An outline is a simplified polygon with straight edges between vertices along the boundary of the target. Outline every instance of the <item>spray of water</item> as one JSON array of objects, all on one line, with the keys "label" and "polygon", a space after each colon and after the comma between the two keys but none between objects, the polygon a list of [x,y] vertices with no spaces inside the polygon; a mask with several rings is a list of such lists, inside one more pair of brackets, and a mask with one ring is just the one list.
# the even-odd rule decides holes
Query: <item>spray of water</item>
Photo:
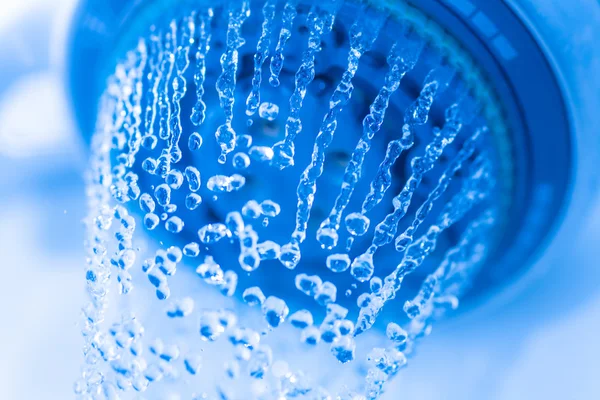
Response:
[{"label": "spray of water", "polygon": [[[405,366],[418,340],[430,332],[433,321],[456,307],[485,259],[498,212],[494,205],[495,167],[492,156],[481,149],[489,133],[483,118],[476,118],[465,104],[466,95],[447,91],[456,77],[454,68],[444,64],[419,66],[426,41],[407,28],[388,47],[382,39],[392,16],[369,6],[359,8],[351,24],[336,22],[346,2],[327,0],[306,10],[293,1],[266,0],[256,9],[246,1],[233,1],[221,8],[201,8],[172,21],[151,27],[145,37],[118,63],[101,97],[87,180],[88,199],[86,281],[90,302],[83,307],[84,366],[74,388],[79,398],[133,398],[141,391],[154,398],[284,399],[377,399],[384,393],[385,383]],[[319,69],[319,55],[346,36],[344,69],[328,77],[337,81],[328,92]],[[364,90],[360,67],[371,68],[363,60],[376,53],[386,54],[387,69],[369,83],[380,85],[371,97]],[[397,306],[405,277],[424,269],[425,277],[416,296]],[[407,317],[395,319],[374,336],[360,334],[374,327],[385,306],[403,309]],[[419,67],[430,72],[416,79],[424,83],[408,101],[397,103],[405,80]],[[336,143],[349,143],[349,155],[338,178],[328,181]],[[335,383],[330,371],[315,372],[325,356],[359,379]],[[323,109],[304,109],[323,90],[329,97]],[[394,240],[396,249],[378,261],[374,255]],[[359,121],[357,139],[347,131],[349,117]],[[288,198],[278,186],[292,182],[297,192]],[[253,58],[245,58],[245,43],[255,39]],[[364,170],[374,164],[367,186],[360,186]],[[439,100],[446,111],[433,122],[435,105]],[[349,236],[344,250],[336,250],[341,234]],[[400,115],[403,123],[386,127],[386,121]],[[352,211],[354,196],[364,200],[358,211]],[[319,214],[319,195],[330,212]],[[303,128],[303,122],[318,120],[314,130]],[[399,188],[396,197],[385,199],[391,187]],[[369,152],[382,141],[386,152]],[[357,102],[365,105],[366,112],[358,116]],[[269,71],[262,70],[272,51]],[[271,85],[261,85],[265,72]],[[319,353],[326,346],[331,356]]]}]

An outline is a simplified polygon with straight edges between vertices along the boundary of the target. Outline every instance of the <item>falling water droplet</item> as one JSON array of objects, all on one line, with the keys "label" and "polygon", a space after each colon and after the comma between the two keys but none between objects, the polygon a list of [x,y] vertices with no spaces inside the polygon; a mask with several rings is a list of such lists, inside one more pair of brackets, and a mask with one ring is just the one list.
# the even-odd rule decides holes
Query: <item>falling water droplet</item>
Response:
[{"label": "falling water droplet", "polygon": [[195,151],[199,150],[202,145],[203,141],[202,138],[199,133],[195,132],[189,136],[188,143],[188,147],[190,151]]},{"label": "falling water droplet", "polygon": [[264,102],[260,105],[259,110],[259,115],[260,117],[269,121],[274,121],[277,117],[279,113],[279,108],[277,104],[265,102]]}]

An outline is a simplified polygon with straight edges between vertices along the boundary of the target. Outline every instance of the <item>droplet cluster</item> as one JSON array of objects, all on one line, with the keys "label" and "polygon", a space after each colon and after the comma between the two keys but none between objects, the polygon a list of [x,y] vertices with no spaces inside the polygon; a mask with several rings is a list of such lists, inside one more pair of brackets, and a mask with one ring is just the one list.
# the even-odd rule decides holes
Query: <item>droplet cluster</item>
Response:
[{"label": "droplet cluster", "polygon": [[[484,118],[473,114],[472,97],[448,89],[457,78],[454,68],[442,61],[421,60],[427,43],[411,29],[386,37],[393,16],[362,4],[351,22],[341,20],[339,10],[351,2],[328,0],[306,7],[295,0],[235,1],[213,8],[201,8],[150,29],[114,68],[101,98],[87,177],[88,206],[85,277],[89,301],[82,309],[84,367],[73,389],[80,399],[133,398],[143,391],[154,398],[231,399],[378,399],[387,381],[405,367],[419,339],[429,334],[434,320],[457,306],[485,260],[499,212],[495,204],[496,164],[485,146],[491,133]],[[319,368],[319,350],[324,347],[339,368],[349,368],[362,379],[349,380],[338,387],[312,370]],[[427,271],[415,298],[399,300],[405,277]],[[406,101],[404,78],[425,68],[421,87]],[[361,333],[380,325],[384,308],[394,310],[394,321],[377,329],[377,346]],[[334,46],[343,56],[340,71],[324,66]],[[300,354],[315,356],[306,367],[297,367]],[[381,70],[376,79],[371,70],[380,58]],[[374,91],[363,90],[366,75]],[[346,159],[339,154],[349,144]]]}]

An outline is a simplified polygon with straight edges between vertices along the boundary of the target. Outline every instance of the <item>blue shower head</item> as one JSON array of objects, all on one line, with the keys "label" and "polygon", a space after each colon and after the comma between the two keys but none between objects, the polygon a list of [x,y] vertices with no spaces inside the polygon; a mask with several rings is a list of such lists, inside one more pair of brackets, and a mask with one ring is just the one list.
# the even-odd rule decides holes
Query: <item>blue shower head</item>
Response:
[{"label": "blue shower head", "polygon": [[[91,147],[88,193],[90,197],[88,291],[94,300],[86,309],[86,350],[110,362],[99,367],[120,387],[121,373],[140,391],[155,378],[150,367],[137,382],[135,367],[140,352],[122,345],[120,331],[138,347],[144,344],[140,320],[148,333],[176,342],[172,347],[150,345],[150,351],[170,363],[184,349],[187,372],[195,376],[193,351],[222,351],[223,340],[210,348],[194,340],[194,334],[211,343],[227,330],[230,344],[247,346],[251,377],[262,378],[272,361],[271,348],[299,372],[307,369],[330,390],[340,391],[346,372],[366,379],[351,385],[373,400],[383,394],[383,383],[403,367],[419,338],[429,334],[434,319],[464,303],[456,320],[480,319],[493,305],[504,304],[528,284],[534,289],[518,308],[537,318],[555,313],[578,296],[585,264],[565,272],[564,266],[595,193],[594,169],[598,146],[588,124],[596,120],[598,78],[592,75],[593,54],[571,54],[558,44],[552,22],[532,15],[552,15],[544,2],[452,0],[358,1],[353,0],[177,1],[82,1],[73,29],[69,79],[77,120]],[[116,308],[134,304],[135,314],[127,313],[106,332],[115,337],[115,346],[103,335],[104,301],[113,282],[123,295]],[[336,361],[350,366],[343,372],[319,356],[319,365],[298,355],[310,348],[318,350],[319,341],[329,344]],[[273,395],[306,388],[281,388],[279,365],[274,371]],[[301,344],[289,342],[291,327],[301,328]],[[248,306],[260,304],[264,320],[252,321],[253,314]],[[199,284],[217,286],[225,298],[216,298]],[[163,324],[162,305],[166,299],[172,324]],[[87,376],[80,392],[100,390]],[[593,20],[600,8],[591,3],[584,6]],[[336,384],[323,371],[340,371]],[[380,348],[383,330],[389,339],[386,349]],[[142,277],[150,282],[130,294]],[[557,301],[556,285],[565,289]],[[222,385],[213,388],[224,398]],[[544,275],[542,286],[532,281]]]},{"label": "blue shower head", "polygon": [[[459,77],[451,81],[447,90],[454,95],[465,92],[478,105],[492,132],[486,143],[496,161],[500,184],[497,201],[503,212],[494,240],[494,249],[471,291],[472,297],[492,292],[525,271],[545,245],[560,222],[568,202],[574,165],[572,143],[574,133],[568,117],[568,109],[553,67],[527,23],[504,1],[430,1],[374,2],[376,6],[400,18],[396,24],[389,23],[376,43],[356,80],[352,113],[343,114],[339,122],[339,130],[349,137],[358,138],[362,132],[361,120],[378,85],[377,78],[384,75],[386,49],[401,35],[424,37],[427,45],[420,63],[406,78],[399,96],[393,97],[383,134],[374,145],[374,151],[384,153],[386,144],[396,132],[391,128],[402,125],[402,112],[416,95],[429,70],[441,60],[456,69]],[[151,25],[181,13],[181,8],[194,7],[194,2],[182,1],[179,8],[162,1],[131,2],[86,1],[81,3],[73,30],[69,79],[78,122],[84,135],[90,137],[96,118],[98,99],[105,86],[104,79],[115,63]],[[345,68],[348,31],[359,5],[349,1],[339,12],[333,34],[325,40],[315,86],[307,96],[305,108],[322,109],[326,106],[335,78]],[[328,205],[333,202],[355,139],[333,143],[312,215],[319,222],[326,214]],[[257,193],[256,199],[276,198],[285,203],[295,202],[295,183],[298,172],[292,169],[283,174],[264,168],[255,170],[247,180],[246,189]],[[284,129],[280,122],[261,119],[247,129],[256,144],[266,144]],[[249,87],[252,75],[252,47],[246,46],[240,52],[239,87]],[[241,208],[240,200],[233,198],[225,207],[222,201],[207,209],[201,220],[207,222],[222,220],[231,206]],[[284,84],[277,89],[265,84],[263,99],[284,104],[294,87]],[[443,112],[454,98],[442,95],[431,111],[430,125],[443,126]],[[282,234],[293,217],[283,214],[269,229],[276,236]],[[393,187],[399,187],[405,181],[409,157],[396,166],[400,178],[393,181]],[[323,260],[317,240],[307,244],[309,254],[318,262]],[[297,143],[297,155],[308,157],[312,148],[312,140]],[[208,112],[205,131],[216,130],[220,115]],[[256,24],[245,24],[247,37],[257,36],[260,13],[256,12]],[[320,117],[304,121],[304,132],[318,131]],[[366,175],[373,174],[377,167],[376,158],[370,158],[365,165]],[[301,48],[304,38],[300,34],[292,36],[289,48]],[[202,222],[184,227],[184,235],[193,236]],[[206,140],[204,154],[216,151],[216,143]],[[208,72],[220,69],[216,57],[208,67]],[[425,182],[419,195],[423,198],[431,186]],[[216,93],[208,92],[206,101],[217,102]],[[415,144],[412,155],[425,146],[426,142]],[[186,120],[183,131],[191,131],[195,127]],[[245,98],[236,99],[241,114]],[[190,108],[192,100],[189,95],[182,108]],[[214,50],[225,44],[218,40],[212,44]],[[387,210],[380,210],[374,219],[379,220]],[[300,1],[300,12],[307,12],[308,8]],[[295,72],[284,68],[282,77]],[[287,59],[293,64],[295,54],[289,54]],[[391,248],[383,257],[393,257]]]}]

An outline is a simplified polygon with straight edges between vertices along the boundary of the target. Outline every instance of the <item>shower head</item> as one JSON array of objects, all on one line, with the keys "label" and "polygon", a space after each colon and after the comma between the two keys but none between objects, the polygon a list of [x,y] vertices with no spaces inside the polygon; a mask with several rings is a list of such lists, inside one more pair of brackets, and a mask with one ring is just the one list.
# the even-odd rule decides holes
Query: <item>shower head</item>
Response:
[{"label": "shower head", "polygon": [[[391,43],[407,26],[428,41],[430,59],[441,57],[457,69],[461,82],[481,106],[493,136],[492,147],[499,161],[505,214],[493,253],[472,289],[473,295],[492,292],[512,281],[525,272],[545,246],[562,219],[570,197],[576,161],[573,146],[575,131],[569,116],[570,111],[556,68],[534,29],[514,5],[500,1],[429,1],[373,2],[375,6],[385,9],[400,21],[395,27],[390,23],[378,41]],[[150,26],[182,14],[181,9],[202,3],[182,0],[177,8],[171,2],[83,1],[75,18],[69,70],[70,87],[78,121],[84,135],[89,138],[94,128],[99,98],[105,87],[105,78],[125,51],[135,46],[138,37],[144,36]],[[329,64],[317,78],[323,87],[321,96],[328,96],[328,87],[345,62],[343,29],[348,28],[358,3],[349,2],[338,17],[331,42],[326,42],[325,54],[319,61]],[[371,53],[365,77],[385,73],[384,43]],[[420,66],[406,81],[401,90],[409,97],[419,90],[427,67]],[[250,79],[251,60],[254,50],[248,44],[241,52],[242,73]],[[356,106],[356,120],[344,122],[344,128],[361,132],[360,121],[368,104]],[[434,124],[443,123],[444,98],[431,113]],[[362,81],[354,85],[366,92],[365,103],[375,90],[373,82]],[[334,149],[335,155],[342,164],[348,155],[348,149]],[[253,125],[253,131],[265,128]]]},{"label": "shower head", "polygon": [[[230,296],[238,285],[246,288],[241,296],[248,304],[261,303],[268,324],[273,329],[286,319],[289,309],[308,307],[308,314],[294,314],[292,325],[304,327],[303,342],[331,341],[333,354],[344,363],[354,358],[354,338],[384,321],[394,349],[410,355],[413,341],[427,333],[431,317],[460,301],[472,310],[516,292],[536,272],[535,259],[563,245],[595,193],[589,185],[596,148],[585,148],[595,140],[581,120],[594,117],[592,96],[576,101],[582,79],[596,79],[576,70],[547,40],[540,23],[521,2],[460,0],[330,1],[96,1],[83,1],[75,18],[69,70],[70,89],[80,129],[92,145],[93,229],[108,230],[107,205],[121,224],[113,263],[123,292],[128,294],[136,250],[160,247],[142,266],[161,301],[170,296],[169,281],[182,257],[205,257],[195,272]],[[106,262],[99,261],[87,276],[94,297],[106,294],[97,279]],[[154,244],[137,247],[131,241],[136,219],[148,232]],[[215,326],[202,321],[224,321],[217,314],[202,317],[200,335],[211,341]],[[398,354],[386,353],[385,377],[393,375],[401,364]],[[382,391],[368,374],[367,390],[374,399]],[[399,343],[402,321],[409,321],[408,342]],[[310,312],[323,321],[315,339]],[[107,253],[104,245],[91,244],[91,253]],[[178,302],[172,315],[187,313]],[[306,293],[325,309],[307,303]],[[589,6],[591,15],[598,15],[598,7]],[[237,265],[225,273],[220,267]]]}]

